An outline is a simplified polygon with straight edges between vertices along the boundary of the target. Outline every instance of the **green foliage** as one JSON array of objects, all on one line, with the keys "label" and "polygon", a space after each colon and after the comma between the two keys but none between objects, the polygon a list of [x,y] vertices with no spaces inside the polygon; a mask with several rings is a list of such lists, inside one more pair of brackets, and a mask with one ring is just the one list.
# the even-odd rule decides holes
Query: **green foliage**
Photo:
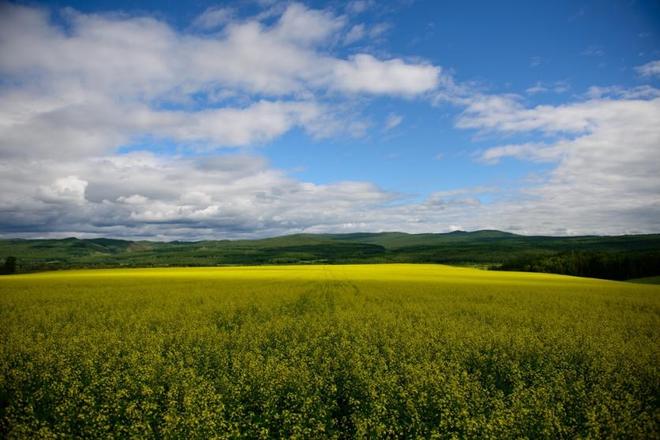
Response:
[{"label": "green foliage", "polygon": [[16,257],[10,256],[6,258],[2,267],[0,270],[0,273],[5,274],[13,274],[17,272],[17,261]]},{"label": "green foliage", "polygon": [[[660,264],[646,257],[660,252],[660,235],[646,235],[611,237],[530,237],[495,231],[459,232],[443,234],[368,233],[346,234],[301,234],[257,240],[182,242],[138,242],[104,239],[81,240],[73,238],[61,240],[0,240],[0,254],[15,255],[20,258],[22,272],[78,268],[197,266],[291,264],[402,263],[436,263],[550,272],[618,279],[655,275],[660,275]],[[568,271],[562,262],[571,254],[610,260],[621,258],[635,259],[627,271],[620,271],[622,265],[606,264],[600,271]],[[643,272],[636,269],[646,268]]]},{"label": "green foliage", "polygon": [[620,253],[590,252],[571,252],[534,259],[518,259],[507,263],[499,268],[503,270],[520,270],[524,271],[553,273],[577,276],[622,280],[646,277],[660,273],[660,252]]},{"label": "green foliage", "polygon": [[322,266],[77,272],[6,277],[0,281],[0,435],[9,438],[494,438],[659,438],[659,383],[660,292],[659,287],[536,274],[518,274],[426,265],[379,265],[375,266]]}]

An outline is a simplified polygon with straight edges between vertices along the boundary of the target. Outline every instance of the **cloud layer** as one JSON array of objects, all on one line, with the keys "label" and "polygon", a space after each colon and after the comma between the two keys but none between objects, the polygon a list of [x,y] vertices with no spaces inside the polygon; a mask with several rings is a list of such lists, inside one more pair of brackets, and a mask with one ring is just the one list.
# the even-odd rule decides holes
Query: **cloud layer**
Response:
[{"label": "cloud layer", "polygon": [[[350,17],[293,3],[266,20],[258,17],[237,18],[234,10],[211,8],[195,19],[187,30],[178,30],[153,17],[84,14],[68,9],[57,11],[4,4],[0,13],[0,181],[0,235],[10,236],[65,236],[69,235],[185,239],[263,236],[297,232],[402,230],[412,232],[497,228],[519,232],[555,234],[643,232],[660,231],[660,180],[657,163],[660,145],[660,92],[653,87],[592,89],[587,96],[562,105],[529,106],[520,95],[484,94],[456,81],[439,66],[428,62],[356,52],[342,57],[336,47],[363,39],[374,33]],[[462,188],[451,191],[432,191],[422,199],[384,190],[369,182],[337,182],[324,185],[301,181],[272,166],[254,150],[298,127],[312,138],[334,136],[364,125],[341,110],[354,100],[379,97],[425,101],[429,103],[448,102],[459,112],[456,128],[496,137],[533,133],[540,142],[497,144],[474,157],[488,167],[505,160],[545,162],[552,170],[524,189]],[[396,128],[405,118],[397,112],[388,114],[382,132]],[[641,77],[653,77],[654,63],[638,67]]]},{"label": "cloud layer", "polygon": [[[378,59],[368,54],[358,54],[346,59],[331,57],[324,49],[344,27],[344,19],[325,12],[311,10],[297,4],[290,5],[273,25],[267,26],[255,19],[228,23],[221,31],[207,34],[177,32],[165,23],[146,17],[85,15],[72,10],[60,12],[67,27],[54,25],[49,11],[5,4],[0,15],[0,73],[11,83],[2,89],[0,97],[0,154],[92,154],[106,153],[143,136],[168,139],[184,145],[206,144],[213,147],[253,145],[271,140],[294,127],[302,127],[313,134],[321,134],[320,126],[333,116],[321,99],[329,93],[415,96],[431,90],[437,85],[440,68],[424,63],[410,63],[400,59]],[[220,11],[212,9],[198,18],[204,28],[219,24]]]},{"label": "cloud layer", "polygon": [[602,231],[610,233],[660,231],[660,174],[658,170],[660,154],[660,100],[654,91],[646,98],[593,99],[568,105],[526,108],[510,98],[480,101],[473,106],[469,106],[458,121],[459,126],[510,133],[515,132],[541,131],[548,136],[560,139],[544,143],[512,144],[490,148],[480,154],[480,160],[493,164],[505,158],[553,163],[556,167],[545,176],[545,181],[524,191],[530,200],[521,201],[519,210],[510,209],[514,216],[516,212],[528,221],[535,217],[539,229],[567,233],[584,233]]}]

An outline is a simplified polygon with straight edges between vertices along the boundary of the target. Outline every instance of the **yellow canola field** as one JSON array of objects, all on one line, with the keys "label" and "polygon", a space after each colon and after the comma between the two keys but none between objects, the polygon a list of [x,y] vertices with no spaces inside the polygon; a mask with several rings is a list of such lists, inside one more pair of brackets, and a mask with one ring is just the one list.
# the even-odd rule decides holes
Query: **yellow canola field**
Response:
[{"label": "yellow canola field", "polygon": [[0,436],[12,438],[433,438],[655,438],[659,437],[660,353],[660,287],[554,275],[490,271],[435,265],[376,265],[277,266],[90,270],[56,272],[0,277]]},{"label": "yellow canola field", "polygon": [[611,281],[538,273],[489,271],[463,267],[429,264],[365,264],[363,265],[297,265],[221,267],[163,268],[137,268],[125,269],[71,270],[19,275],[4,278],[5,280],[101,278],[170,278],[211,279],[232,279],[315,280],[340,279],[357,281],[361,280],[419,282],[431,282],[436,283],[451,282],[472,283],[476,284],[493,283],[518,285],[522,283],[545,283],[573,285],[601,284],[611,284]]}]

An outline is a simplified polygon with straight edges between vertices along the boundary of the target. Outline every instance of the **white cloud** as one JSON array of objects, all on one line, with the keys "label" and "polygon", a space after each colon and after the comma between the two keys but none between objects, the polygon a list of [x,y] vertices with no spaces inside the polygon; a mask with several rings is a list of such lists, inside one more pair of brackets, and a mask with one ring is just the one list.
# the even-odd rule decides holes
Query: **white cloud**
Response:
[{"label": "white cloud", "polygon": [[378,23],[376,24],[370,28],[369,32],[369,36],[374,39],[378,38],[384,34],[389,30],[391,26],[387,23]]},{"label": "white cloud", "polygon": [[484,130],[515,133],[520,132],[540,131],[547,133],[583,133],[608,124],[620,125],[620,114],[635,114],[642,122],[654,116],[656,104],[652,101],[623,99],[619,100],[592,100],[557,106],[541,105],[531,108],[526,108],[521,102],[519,97],[512,95],[480,95],[473,98],[457,121],[457,126],[461,128],[474,128]]},{"label": "white cloud", "polygon": [[565,234],[643,232],[657,231],[660,208],[658,197],[660,187],[653,158],[660,137],[649,121],[629,127],[634,114],[627,114],[619,127],[603,128],[556,144],[528,145],[526,151],[510,149],[499,156],[514,155],[522,160],[535,159],[545,149],[555,148],[557,154],[543,159],[558,164],[540,183],[528,187],[518,194],[504,188],[462,188],[434,192],[420,202],[410,201],[403,195],[385,191],[368,182],[339,182],[323,185],[297,180],[269,166],[263,157],[242,155],[215,155],[196,158],[158,156],[143,152],[78,160],[14,158],[0,163],[0,186],[13,189],[0,193],[0,230],[7,235],[43,236],[92,235],[165,239],[188,239],[263,236],[305,231],[316,232],[404,230],[411,232],[447,232],[451,225],[460,225],[462,229],[496,228],[525,233]]},{"label": "white cloud", "polygon": [[346,35],[344,39],[345,44],[351,44],[362,39],[365,35],[365,28],[364,24],[357,24],[352,27]]},{"label": "white cloud", "polygon": [[[479,98],[474,106],[468,109],[458,122],[460,126],[503,132],[526,132],[538,130],[562,139],[553,142],[516,144],[493,147],[482,153],[478,159],[490,163],[496,163],[502,158],[507,157],[555,164],[540,185],[528,187],[520,193],[525,197],[514,204],[504,203],[490,207],[497,213],[500,225],[511,225],[510,230],[537,231],[555,231],[559,233],[609,233],[657,231],[660,225],[660,176],[658,172],[660,137],[660,97],[648,97],[648,92],[646,98],[595,99],[558,106],[541,106],[527,108],[511,97],[499,97]],[[640,96],[634,93],[622,95]]]},{"label": "white cloud", "polygon": [[372,6],[374,2],[371,0],[353,0],[347,4],[346,8],[349,13],[355,14],[359,14],[364,12]]},{"label": "white cloud", "polygon": [[435,208],[445,209],[453,207],[474,207],[482,205],[480,201],[477,197],[456,197],[458,194],[450,192],[434,192],[429,195],[423,203],[427,206]]},{"label": "white cloud", "polygon": [[563,81],[558,81],[551,83],[544,82],[538,81],[533,86],[526,89],[526,93],[532,95],[542,93],[546,93],[550,92],[557,93],[563,93],[569,90],[570,86],[567,82]]},{"label": "white cloud", "polygon": [[350,92],[366,92],[376,94],[397,94],[407,96],[411,96],[432,90],[438,86],[439,82],[440,68],[431,65],[417,64],[410,64],[398,59],[383,61],[377,59],[370,55],[364,54],[359,54],[346,61],[341,61],[335,64],[334,69],[335,84],[338,89]]},{"label": "white cloud", "polygon": [[[151,17],[83,14],[70,9],[61,13],[67,29],[52,23],[49,10],[4,4],[0,20],[0,74],[7,80],[0,89],[0,154],[7,156],[40,154],[48,156],[68,156],[104,154],[143,137],[168,138],[176,142],[202,144],[206,147],[245,146],[266,142],[299,125],[315,136],[328,136],[330,127],[349,127],[349,134],[360,124],[359,117],[347,124],[331,106],[318,101],[330,91],[346,94],[417,95],[436,87],[439,68],[423,63],[409,63],[400,59],[380,60],[368,54],[359,54],[349,60],[330,56],[325,47],[341,35],[346,20],[325,11],[312,10],[295,3],[285,7],[271,26],[254,19],[227,21],[223,33],[207,36],[180,32]],[[229,17],[228,10],[212,8],[197,18],[196,25],[208,28]],[[238,96],[248,97],[248,103],[231,106],[223,101]],[[262,96],[258,102],[249,102],[252,95]]]},{"label": "white cloud", "polygon": [[386,23],[378,23],[368,28],[362,23],[360,23],[352,26],[346,34],[344,38],[344,44],[350,45],[366,38],[373,40],[377,40],[390,29],[390,25]]},{"label": "white cloud", "polygon": [[319,116],[320,107],[314,103],[296,102],[278,102],[260,101],[246,108],[240,109],[233,108],[211,109],[194,112],[159,112],[152,115],[155,120],[149,120],[148,125],[157,127],[154,133],[185,143],[201,143],[211,145],[244,146],[257,144],[271,140],[281,135],[294,126],[310,123]]},{"label": "white cloud", "polygon": [[[333,47],[351,32],[347,18],[295,4],[283,4],[271,10],[268,20],[257,18],[232,19],[219,9],[210,9],[196,19],[196,28],[222,32],[183,32],[151,17],[83,14],[68,9],[54,22],[47,10],[3,4],[0,19],[0,187],[11,189],[0,192],[0,231],[6,235],[95,235],[162,238],[210,238],[278,234],[303,231],[405,230],[412,232],[446,231],[454,224],[470,230],[489,227],[531,233],[612,233],[659,230],[660,213],[658,163],[660,92],[651,86],[591,88],[586,99],[557,106],[530,106],[518,95],[484,95],[454,81],[436,65],[399,58],[381,59],[363,52],[345,59],[333,53]],[[217,155],[219,147],[249,147],[268,142],[298,126],[314,136],[327,136],[341,130],[361,137],[370,128],[355,112],[347,111],[356,96],[362,99],[373,95],[411,98],[434,96],[434,103],[448,102],[463,109],[455,126],[493,135],[534,134],[546,142],[500,144],[481,152],[480,160],[493,164],[504,157],[545,162],[551,169],[535,186],[494,196],[481,188],[434,192],[419,203],[366,182],[339,182],[321,185],[295,179],[255,155]],[[178,149],[195,148],[202,158],[148,152],[118,153],[119,148],[146,139],[171,141]],[[399,125],[404,117],[394,112],[385,121],[386,129]],[[369,4],[350,6],[356,14]]]},{"label": "white cloud", "polygon": [[79,204],[85,202],[85,190],[88,184],[88,182],[79,178],[76,176],[66,176],[68,177],[57,178],[52,184],[41,186],[38,192],[39,199],[45,202],[52,203],[71,202]]},{"label": "white cloud", "polygon": [[209,7],[193,21],[193,26],[201,29],[208,30],[215,29],[227,23],[232,19],[234,13],[233,9],[220,7]]},{"label": "white cloud", "polygon": [[616,99],[647,99],[660,97],[660,89],[658,89],[648,85],[643,85],[631,88],[626,88],[619,86],[609,86],[605,87],[593,86],[589,88],[585,96],[590,99],[599,99],[603,98]]},{"label": "white cloud", "polygon": [[387,117],[385,121],[384,128],[387,132],[388,131],[398,126],[403,120],[403,116],[394,113],[390,113]]},{"label": "white cloud", "polygon": [[[0,111],[5,110],[4,123],[0,124],[0,153],[5,156],[25,155],[29,156],[37,154],[54,157],[102,154],[146,135],[157,138],[174,140],[181,145],[207,149],[222,146],[247,146],[262,143],[276,138],[295,126],[307,127],[311,133],[316,133],[316,119],[321,117],[322,107],[315,102],[275,101],[261,101],[244,108],[224,108],[193,111],[176,111],[154,110],[140,104],[120,104],[102,99],[77,104],[64,104],[61,108],[55,107],[40,111],[45,100],[41,97],[20,95],[15,97],[9,96],[5,106],[0,103]],[[17,101],[24,105],[24,110],[10,106]]]},{"label": "white cloud", "polygon": [[529,94],[531,94],[544,93],[549,91],[550,90],[546,86],[539,82],[538,81],[535,85],[525,90]]},{"label": "white cloud", "polygon": [[554,146],[550,146],[539,144],[513,144],[489,148],[480,155],[479,159],[484,162],[492,164],[498,163],[500,159],[507,157],[514,157],[520,159],[541,162],[550,162],[558,160],[561,154],[562,150]]},{"label": "white cloud", "polygon": [[[345,228],[366,222],[371,207],[389,203],[394,196],[367,182],[340,182],[324,185],[298,181],[269,166],[261,156],[216,155],[218,147],[248,147],[267,142],[298,126],[317,137],[340,131],[363,136],[368,127],[353,110],[344,110],[354,95],[421,95],[436,86],[440,69],[429,64],[395,58],[382,60],[365,53],[346,59],[332,55],[332,46],[345,35],[346,18],[294,3],[275,8],[261,18],[233,19],[229,9],[209,8],[192,23],[193,30],[223,31],[206,34],[180,31],[155,18],[82,13],[69,9],[57,12],[57,20],[51,20],[51,10],[4,4],[0,16],[0,140],[0,185],[11,190],[0,193],[0,231],[6,234],[95,234],[115,236],[173,237],[230,236],[282,233],[310,228]],[[193,148],[207,155],[200,159],[159,152],[119,153],[118,148],[146,140],[158,145],[167,140],[178,149]]]},{"label": "white cloud", "polygon": [[638,74],[644,77],[656,77],[660,76],[660,60],[655,60],[642,65],[635,68]]},{"label": "white cloud", "polygon": [[[166,24],[151,18],[109,17],[70,12],[65,16],[72,28],[69,33],[49,22],[48,12],[42,10],[16,6],[5,6],[0,30],[2,57],[0,67],[3,73],[21,75],[29,71],[39,75],[31,79],[76,83],[85,88],[105,91],[137,97],[150,98],[175,91],[193,93],[213,85],[244,88],[249,91],[275,95],[336,84],[338,79],[332,77],[336,64],[342,65],[348,61],[318,53],[313,46],[326,42],[344,26],[344,20],[326,12],[311,10],[297,4],[291,4],[272,27],[267,27],[255,20],[229,23],[224,35],[207,37],[177,33]],[[369,68],[383,71],[382,77],[388,82],[393,63],[401,63],[412,75],[418,70],[424,74],[430,66],[423,64],[407,64],[400,60],[382,61],[370,56]],[[382,92],[387,94],[387,87],[382,86]]]},{"label": "white cloud", "polygon": [[280,18],[277,24],[270,32],[273,37],[299,45],[307,45],[316,44],[325,41],[331,36],[344,27],[345,23],[343,17],[336,17],[332,13],[318,10],[311,10],[300,4],[294,3],[288,6]]},{"label": "white cloud", "polygon": [[[174,157],[160,157],[147,153],[132,153],[128,155],[103,157],[78,161],[14,159],[10,171],[1,174],[0,185],[14,189],[0,194],[1,230],[7,232],[29,231],[35,233],[76,231],[81,233],[120,236],[162,236],[192,238],[203,236],[236,236],[258,234],[267,235],[302,230],[321,225],[331,227],[348,222],[359,212],[367,212],[392,200],[395,196],[367,182],[341,182],[325,185],[296,181],[280,171],[270,168],[262,157],[233,155],[196,158]],[[57,177],[67,171],[76,175]]]}]

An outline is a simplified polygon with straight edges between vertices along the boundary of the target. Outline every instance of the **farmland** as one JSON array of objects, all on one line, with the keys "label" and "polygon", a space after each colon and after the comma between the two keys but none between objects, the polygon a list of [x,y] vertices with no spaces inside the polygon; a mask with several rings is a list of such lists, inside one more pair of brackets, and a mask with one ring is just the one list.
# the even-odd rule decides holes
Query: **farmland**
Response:
[{"label": "farmland", "polygon": [[414,437],[467,438],[657,438],[660,434],[660,286],[541,274],[487,271],[437,265],[382,264],[90,270],[51,272],[0,277],[0,434],[10,438],[124,438]]}]

